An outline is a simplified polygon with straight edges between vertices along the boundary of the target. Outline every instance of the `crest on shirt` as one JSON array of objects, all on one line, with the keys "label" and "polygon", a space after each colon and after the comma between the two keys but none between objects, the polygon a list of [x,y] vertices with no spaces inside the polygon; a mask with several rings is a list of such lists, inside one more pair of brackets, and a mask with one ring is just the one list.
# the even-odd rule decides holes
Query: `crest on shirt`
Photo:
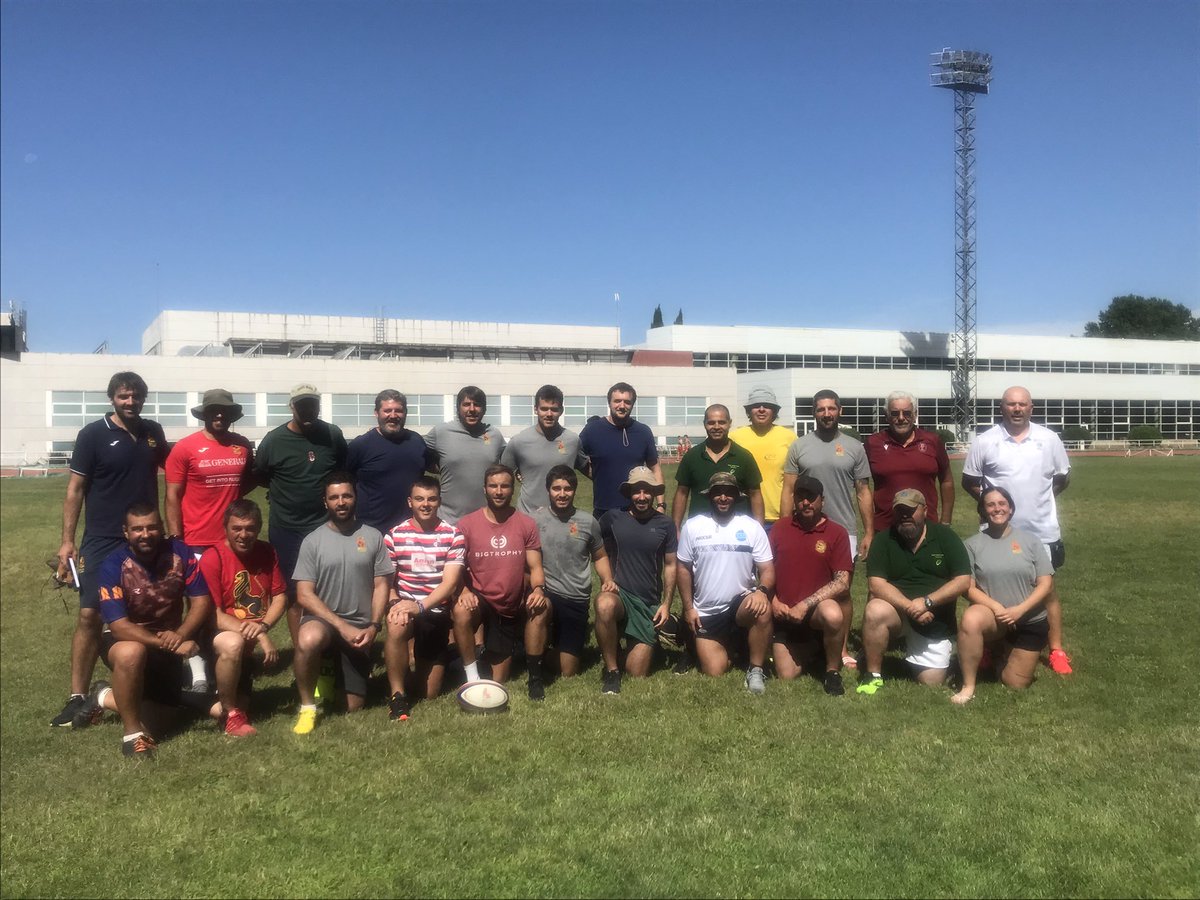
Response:
[{"label": "crest on shirt", "polygon": [[569,533],[573,536],[578,535],[579,530],[576,522],[572,521],[569,524]]},{"label": "crest on shirt", "polygon": [[932,553],[931,556],[933,560],[935,567],[941,567],[944,563],[944,554],[940,553]]},{"label": "crest on shirt", "polygon": [[316,458],[315,451],[309,450],[307,454],[307,458],[310,463],[315,462]]},{"label": "crest on shirt", "polygon": [[825,540],[819,540],[815,543],[814,548],[815,552],[822,554],[826,553],[827,546]]},{"label": "crest on shirt", "polygon": [[557,443],[557,449],[560,454],[565,454],[565,450],[566,450],[564,442],[560,439]]},{"label": "crest on shirt", "polygon": [[1023,553],[1019,542],[1013,540],[1011,547],[1012,553],[1017,554]]},{"label": "crest on shirt", "polygon": [[835,447],[835,456],[844,456],[845,452],[843,445],[837,444]]},{"label": "crest on shirt", "polygon": [[152,448],[152,449],[157,447],[157,443],[155,439],[151,437],[147,439],[147,443],[148,447]]},{"label": "crest on shirt", "polygon": [[490,443],[490,434],[486,432],[482,436],[482,441],[486,444]]},{"label": "crest on shirt", "polygon": [[365,540],[361,536],[356,541],[356,545],[358,552],[366,553],[366,544]]},{"label": "crest on shirt", "polygon": [[920,441],[917,446],[919,452],[928,452],[927,444],[923,441]]},{"label": "crest on shirt", "polygon": [[234,445],[231,449],[234,456],[241,456],[244,451],[242,447],[238,445]]},{"label": "crest on shirt", "polygon": [[735,535],[736,539],[740,541],[745,541],[747,538],[746,532],[743,530],[738,530]]},{"label": "crest on shirt", "polygon": [[507,545],[507,537],[503,535],[495,535],[490,540],[491,547],[496,550],[503,550]]}]

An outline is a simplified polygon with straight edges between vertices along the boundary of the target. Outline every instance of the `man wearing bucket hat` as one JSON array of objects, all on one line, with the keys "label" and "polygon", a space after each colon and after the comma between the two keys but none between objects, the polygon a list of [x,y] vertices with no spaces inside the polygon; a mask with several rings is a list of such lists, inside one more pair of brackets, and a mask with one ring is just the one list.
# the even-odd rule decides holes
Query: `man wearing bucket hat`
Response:
[{"label": "man wearing bucket hat", "polygon": [[918,489],[902,489],[895,494],[892,504],[893,520],[890,528],[876,536],[867,559],[869,601],[864,612],[862,631],[866,670],[856,692],[872,696],[883,686],[882,663],[887,646],[902,635],[906,640],[906,658],[919,684],[943,685],[951,659],[952,639],[957,632],[956,601],[970,587],[971,567],[966,547],[950,526],[927,521],[926,499]]},{"label": "man wearing bucket hat", "polygon": [[653,656],[653,647],[658,643],[656,630],[668,622],[676,581],[677,534],[673,521],[655,507],[665,489],[656,472],[646,465],[630,469],[627,479],[620,486],[620,492],[628,501],[628,509],[607,511],[600,519],[600,528],[606,551],[611,560],[618,592],[602,591],[596,598],[596,636],[603,660],[602,693],[614,694],[620,693],[621,673],[618,663],[620,635],[627,637],[625,672],[639,678],[649,674]]},{"label": "man wearing bucket hat", "polygon": [[191,410],[193,416],[204,422],[204,428],[175,443],[168,457],[165,469],[166,492],[165,515],[168,536],[178,536],[199,555],[207,548],[221,544],[225,541],[224,513],[228,506],[246,494],[253,487],[252,472],[253,450],[249,439],[230,430],[231,426],[243,417],[243,409],[226,389],[215,388],[206,391],[200,404]]},{"label": "man wearing bucket hat", "polygon": [[744,408],[750,423],[732,431],[729,435],[731,441],[748,451],[754,457],[760,472],[765,527],[768,532],[780,516],[780,501],[783,487],[784,467],[788,451],[796,437],[792,429],[775,423],[781,408],[771,387],[756,385],[750,391]]},{"label": "man wearing bucket hat", "polygon": [[771,608],[775,585],[775,570],[767,536],[761,525],[749,516],[733,511],[740,491],[736,477],[728,472],[713,473],[706,490],[711,512],[693,517],[685,523],[679,538],[677,576],[684,616],[696,639],[696,653],[700,669],[707,675],[723,675],[730,667],[730,650],[744,638],[748,644],[749,666],[744,684],[753,695],[766,692],[764,667],[771,640],[773,622]]}]

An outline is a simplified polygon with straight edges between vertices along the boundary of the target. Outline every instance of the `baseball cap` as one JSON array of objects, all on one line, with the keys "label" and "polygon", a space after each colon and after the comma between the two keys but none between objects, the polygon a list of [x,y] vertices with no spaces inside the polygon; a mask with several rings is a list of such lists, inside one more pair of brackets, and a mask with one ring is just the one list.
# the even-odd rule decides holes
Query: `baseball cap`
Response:
[{"label": "baseball cap", "polygon": [[635,486],[640,485],[645,485],[650,488],[654,494],[661,494],[665,492],[665,488],[655,475],[651,468],[644,466],[639,466],[631,469],[625,482],[621,484],[620,489],[621,493],[628,497]]},{"label": "baseball cap", "polygon": [[309,383],[302,383],[294,386],[290,393],[290,401],[293,402],[300,399],[320,399],[320,393],[315,386]]},{"label": "baseball cap", "polygon": [[817,478],[805,475],[798,475],[794,485],[794,494],[802,493],[814,496],[823,496],[823,485]]},{"label": "baseball cap", "polygon": [[892,509],[902,506],[915,508],[927,505],[923,494],[918,490],[909,488],[899,491],[895,493],[892,503]]}]

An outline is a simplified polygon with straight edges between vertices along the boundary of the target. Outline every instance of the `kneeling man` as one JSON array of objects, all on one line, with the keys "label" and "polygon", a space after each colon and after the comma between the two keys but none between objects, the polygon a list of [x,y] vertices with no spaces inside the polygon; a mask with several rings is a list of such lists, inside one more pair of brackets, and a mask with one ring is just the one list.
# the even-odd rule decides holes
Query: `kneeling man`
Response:
[{"label": "kneeling man", "polygon": [[301,707],[293,732],[307,735],[315,727],[318,711],[314,694],[324,651],[333,650],[342,680],[348,712],[363,708],[372,666],[371,650],[382,624],[394,571],[379,531],[356,520],[356,495],[352,475],[336,470],[324,478],[324,501],[328,520],[303,538],[294,572],[298,601],[303,611],[298,634],[294,668]]},{"label": "kneeling man", "polygon": [[685,523],[679,538],[677,576],[685,620],[696,637],[696,649],[700,669],[707,675],[723,675],[730,666],[729,652],[733,639],[747,633],[749,649],[749,665],[745,681],[747,689],[755,695],[766,692],[764,665],[772,634],[771,602],[775,586],[775,574],[770,547],[763,527],[749,515],[733,513],[740,491],[736,478],[726,471],[712,474],[706,491],[711,512],[695,516]]},{"label": "kneeling man", "polygon": [[769,535],[776,572],[776,595],[772,605],[774,620],[773,653],[776,672],[781,679],[790,680],[800,675],[805,648],[812,649],[812,638],[819,634],[824,651],[824,691],[831,696],[842,696],[844,692],[840,671],[844,626],[848,616],[850,577],[854,566],[848,532],[843,526],[827,518],[823,512],[823,486],[818,479],[805,475],[796,475],[791,516],[779,521]]},{"label": "kneeling man", "polygon": [[856,692],[873,696],[883,685],[882,660],[888,645],[902,634],[906,641],[906,658],[920,684],[943,685],[951,659],[952,639],[957,630],[956,602],[969,589],[971,569],[968,554],[961,540],[949,526],[926,521],[926,505],[923,493],[914,489],[898,490],[892,502],[893,522],[889,530],[879,533],[871,546],[867,561],[869,599],[863,618],[863,642],[867,672]]}]

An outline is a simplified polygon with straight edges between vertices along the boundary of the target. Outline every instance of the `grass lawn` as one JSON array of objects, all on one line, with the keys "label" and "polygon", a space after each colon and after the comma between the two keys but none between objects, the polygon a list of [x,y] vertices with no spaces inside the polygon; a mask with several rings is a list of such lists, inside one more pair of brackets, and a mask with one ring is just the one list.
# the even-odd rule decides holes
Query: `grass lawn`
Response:
[{"label": "grass lawn", "polygon": [[[135,766],[120,756],[117,722],[78,732],[47,727],[66,697],[68,646],[75,617],[49,589],[45,562],[57,549],[64,479],[3,480],[0,603],[1,890],[4,896],[514,896],[1194,896],[1200,893],[1200,734],[1196,688],[1200,457],[1161,459],[1077,459],[1071,488],[1061,499],[1069,558],[1059,578],[1076,675],[1064,680],[1043,669],[1034,687],[1020,695],[986,682],[970,707],[952,708],[948,691],[892,681],[874,698],[849,695],[828,699],[812,678],[786,685],[772,679],[763,698],[748,696],[738,672],[718,680],[661,671],[610,698],[599,695],[599,668],[550,686],[544,704],[530,705],[518,683],[508,715],[469,718],[448,697],[420,705],[410,723],[390,726],[379,704],[358,715],[329,717],[306,739],[290,733],[296,703],[287,670],[260,680],[254,712],[259,737],[232,743],[201,721],[161,744],[158,761]],[[972,515],[961,493],[957,529],[966,535]],[[866,582],[860,567],[854,598],[860,616]]]}]

